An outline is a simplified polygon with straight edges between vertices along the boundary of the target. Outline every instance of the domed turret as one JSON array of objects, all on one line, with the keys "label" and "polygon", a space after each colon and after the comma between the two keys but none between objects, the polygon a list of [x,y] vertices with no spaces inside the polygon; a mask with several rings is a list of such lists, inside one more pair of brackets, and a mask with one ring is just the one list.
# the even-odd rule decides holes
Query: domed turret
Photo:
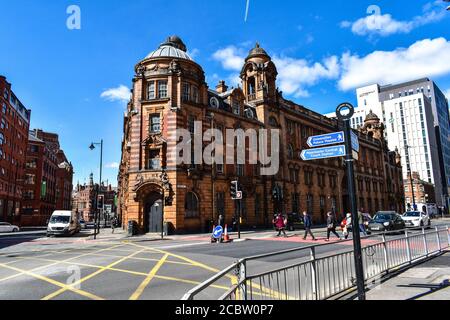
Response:
[{"label": "domed turret", "polygon": [[264,61],[264,62],[267,61],[271,60],[271,58],[263,48],[261,48],[259,43],[257,42],[254,48],[250,50],[249,54],[246,59],[246,61],[248,61],[253,58],[258,58]]},{"label": "domed turret", "polygon": [[168,57],[178,58],[193,61],[187,52],[187,48],[183,41],[179,37],[174,35],[167,38],[165,42],[160,45],[158,49],[150,53],[145,59],[157,58]]}]

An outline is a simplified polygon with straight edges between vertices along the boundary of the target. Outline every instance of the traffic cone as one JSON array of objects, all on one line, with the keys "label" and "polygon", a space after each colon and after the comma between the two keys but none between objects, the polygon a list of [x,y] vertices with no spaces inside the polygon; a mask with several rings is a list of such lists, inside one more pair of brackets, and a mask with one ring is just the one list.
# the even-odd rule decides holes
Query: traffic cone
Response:
[{"label": "traffic cone", "polygon": [[225,225],[224,242],[227,243],[228,243],[232,241],[229,236],[228,233],[228,225]]}]

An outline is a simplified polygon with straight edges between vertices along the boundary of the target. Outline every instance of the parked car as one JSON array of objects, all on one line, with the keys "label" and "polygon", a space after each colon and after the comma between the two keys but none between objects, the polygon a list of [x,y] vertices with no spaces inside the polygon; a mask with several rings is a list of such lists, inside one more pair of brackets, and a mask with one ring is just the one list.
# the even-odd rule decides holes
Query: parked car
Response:
[{"label": "parked car", "polygon": [[430,227],[431,225],[431,219],[429,215],[423,212],[416,211],[412,211],[410,212],[406,212],[402,217],[402,218],[405,222],[406,227],[426,227],[424,226]]},{"label": "parked car", "polygon": [[4,222],[0,222],[0,233],[4,233],[19,232],[20,230],[21,229],[17,226],[13,225],[9,223]]},{"label": "parked car", "polygon": [[47,237],[54,235],[54,236],[59,235],[66,235],[70,236],[75,234],[79,232],[81,228],[80,225],[78,215],[77,213],[70,211],[55,211],[52,215],[48,224],[47,231]]},{"label": "parked car", "polygon": [[380,232],[391,231],[402,230],[406,228],[405,222],[399,214],[395,212],[385,211],[387,212],[379,212],[375,215],[373,219],[369,224],[368,228],[369,232]]},{"label": "parked car", "polygon": [[81,219],[79,222],[81,230],[82,229],[83,230],[87,229],[87,226],[85,220]]},{"label": "parked car", "polygon": [[288,219],[287,230],[291,231],[300,230],[304,229],[304,219],[300,215],[296,213],[291,213],[293,214],[288,214]]}]

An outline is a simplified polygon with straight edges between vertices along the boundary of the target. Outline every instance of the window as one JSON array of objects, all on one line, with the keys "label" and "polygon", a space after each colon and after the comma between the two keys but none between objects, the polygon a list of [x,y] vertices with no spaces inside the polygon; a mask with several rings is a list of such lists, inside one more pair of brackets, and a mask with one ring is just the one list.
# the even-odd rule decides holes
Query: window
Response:
[{"label": "window", "polygon": [[255,216],[259,216],[262,212],[261,207],[262,202],[261,198],[261,194],[257,193],[255,196],[255,207],[254,205],[255,211]]},{"label": "window", "polygon": [[234,100],[233,103],[233,114],[238,115],[240,115],[240,107],[239,102]]},{"label": "window", "polygon": [[292,212],[295,213],[299,213],[300,209],[299,205],[300,201],[299,202],[300,196],[300,194],[298,193],[293,193],[292,196]]},{"label": "window", "polygon": [[159,114],[155,114],[150,116],[150,132],[153,133],[158,133],[161,131],[160,122],[160,116]]},{"label": "window", "polygon": [[36,178],[34,174],[26,174],[25,177],[25,184],[34,185],[35,183]]},{"label": "window", "polygon": [[6,123],[6,122],[5,118],[2,118],[0,126],[1,129],[5,129]]},{"label": "window", "polygon": [[2,108],[2,112],[5,114],[7,114],[7,107],[5,103],[4,103]]},{"label": "window", "polygon": [[239,163],[236,167],[236,175],[241,177],[244,176],[244,165],[240,164]]},{"label": "window", "polygon": [[278,123],[276,119],[274,117],[270,117],[269,120],[269,125],[273,127],[278,127]]},{"label": "window", "polygon": [[310,214],[314,213],[313,212],[313,195],[309,194],[307,196],[307,212]]},{"label": "window", "polygon": [[37,159],[33,159],[28,161],[27,160],[26,167],[27,168],[33,169],[37,167]]},{"label": "window", "polygon": [[191,134],[195,134],[195,124],[196,118],[193,116],[189,116],[188,121],[188,129]]},{"label": "window", "polygon": [[197,196],[192,192],[188,192],[186,195],[185,202],[185,214],[186,218],[194,218],[199,216],[199,204]]},{"label": "window", "polygon": [[189,101],[190,99],[190,85],[187,83],[183,83],[182,100],[185,101]]},{"label": "window", "polygon": [[224,165],[222,164],[216,164],[216,172],[219,174],[223,174],[224,172]]},{"label": "window", "polygon": [[192,98],[193,102],[198,103],[199,101],[199,92],[197,87],[193,86],[192,89]]},{"label": "window", "polygon": [[0,133],[0,145],[3,145],[5,143],[5,139],[3,133]]},{"label": "window", "polygon": [[290,143],[288,146],[287,153],[288,159],[291,159],[291,161],[294,157],[294,149],[292,145]]},{"label": "window", "polygon": [[148,84],[148,99],[151,100],[156,98],[155,86],[155,82],[152,82]]},{"label": "window", "polygon": [[167,98],[168,96],[168,92],[167,81],[158,81],[158,98]]},{"label": "window", "polygon": [[160,154],[159,150],[150,150],[149,153],[148,169],[151,170],[160,170],[161,168],[161,163]]}]

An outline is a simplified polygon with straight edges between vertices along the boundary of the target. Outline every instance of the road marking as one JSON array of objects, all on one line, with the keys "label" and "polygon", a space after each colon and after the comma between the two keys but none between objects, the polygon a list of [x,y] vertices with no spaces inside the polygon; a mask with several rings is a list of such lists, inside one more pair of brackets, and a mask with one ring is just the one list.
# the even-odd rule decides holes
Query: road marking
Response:
[{"label": "road marking", "polygon": [[147,277],[141,284],[138,288],[132,295],[129,300],[138,300],[140,296],[141,296],[145,289],[149,284],[155,276],[156,274],[163,265],[167,259],[169,255],[165,254],[152,270],[150,272]]},{"label": "road marking", "polygon": [[[112,267],[125,261],[131,257],[144,251],[146,250],[140,250],[128,256],[124,257],[121,259],[116,261],[105,267],[101,267],[100,269],[93,273],[87,276],[72,284],[70,285],[73,286],[78,285],[94,277],[103,272],[108,270]],[[53,293],[49,295],[40,300],[50,300],[63,293],[68,290],[65,288],[61,288],[63,289],[58,290]]]},{"label": "road marking", "polygon": [[[86,256],[92,254],[90,253],[86,253],[81,255],[70,258],[47,265],[35,268],[29,271],[32,272],[33,272],[45,269],[62,263],[71,261],[72,260]],[[14,275],[1,279],[0,278],[0,282],[1,282],[13,279],[22,275],[23,275],[23,273],[19,273],[15,275]],[[101,252],[103,251],[110,250],[110,248],[119,247],[123,246],[123,244],[118,244],[120,245],[116,245],[109,248],[99,250],[96,252]],[[50,254],[47,254],[43,256],[46,256]]]},{"label": "road marking", "polygon": [[[168,255],[188,262],[195,266],[205,269],[214,273],[216,273],[220,272],[220,270],[210,267],[204,264],[176,254],[153,248],[139,245],[129,242],[123,242],[137,247],[144,248],[148,250],[152,250],[163,253]],[[286,297],[289,299],[291,299],[295,300],[294,298],[272,290],[255,284],[255,288],[263,292],[273,291],[274,293],[269,295],[279,298]],[[230,279],[231,281],[232,286],[234,286],[238,284],[238,279],[236,276],[232,276],[227,274],[225,277]],[[256,294],[258,293],[253,293]]]},{"label": "road marking", "polygon": [[0,264],[2,267],[13,270],[19,272],[20,272],[24,275],[27,275],[49,283],[62,288],[65,290],[63,291],[69,290],[74,292],[78,294],[89,298],[95,300],[103,300],[103,299],[93,294],[84,291],[79,289],[72,288],[71,285],[64,284],[62,283],[47,277],[28,271],[22,269],[9,266],[2,264]]}]

